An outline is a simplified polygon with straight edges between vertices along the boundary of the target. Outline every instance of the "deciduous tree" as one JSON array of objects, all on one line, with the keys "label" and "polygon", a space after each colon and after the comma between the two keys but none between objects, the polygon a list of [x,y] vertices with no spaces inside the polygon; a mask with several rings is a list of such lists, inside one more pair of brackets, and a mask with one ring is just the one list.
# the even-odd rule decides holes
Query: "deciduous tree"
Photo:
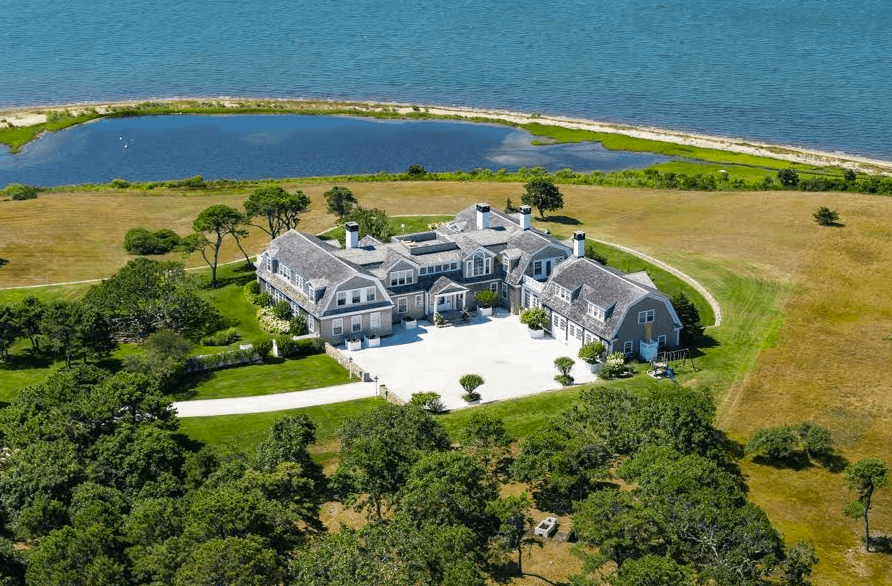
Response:
[{"label": "deciduous tree", "polygon": [[556,185],[549,179],[541,177],[537,177],[524,185],[525,192],[521,199],[522,203],[538,210],[540,218],[545,218],[544,213],[548,211],[554,211],[563,208],[563,197]]},{"label": "deciduous tree", "polygon": [[887,474],[888,468],[884,461],[874,458],[861,460],[848,466],[845,470],[844,474],[847,487],[858,492],[858,498],[847,505],[844,511],[846,515],[851,518],[863,517],[865,536],[865,545],[866,551],[870,551],[869,511],[871,507],[873,494],[876,489],[888,486],[889,482]]},{"label": "deciduous tree", "polygon": [[377,239],[382,242],[388,242],[394,234],[394,230],[390,221],[390,219],[384,211],[376,208],[368,208],[356,207],[342,218],[341,225],[347,222],[354,222],[358,224],[359,228],[359,233],[363,236],[368,235]]},{"label": "deciduous tree", "polygon": [[236,209],[224,204],[215,204],[203,210],[193,222],[193,229],[197,237],[192,239],[191,244],[195,249],[200,251],[204,259],[211,268],[211,287],[216,289],[217,281],[216,276],[220,250],[226,236],[232,236],[250,264],[249,258],[241,247],[239,238],[246,233],[244,226],[246,222],[245,216]]},{"label": "deciduous tree", "polygon": [[296,227],[299,221],[299,217],[310,205],[310,198],[299,190],[293,193],[289,193],[280,186],[268,186],[255,189],[244,203],[247,219],[259,218],[266,221],[266,227],[262,223],[257,226],[264,230],[273,239],[285,232]]},{"label": "deciduous tree", "polygon": [[357,201],[350,189],[344,187],[334,186],[324,194],[327,204],[327,211],[335,215],[339,218],[343,218],[351,212],[357,204]]}]

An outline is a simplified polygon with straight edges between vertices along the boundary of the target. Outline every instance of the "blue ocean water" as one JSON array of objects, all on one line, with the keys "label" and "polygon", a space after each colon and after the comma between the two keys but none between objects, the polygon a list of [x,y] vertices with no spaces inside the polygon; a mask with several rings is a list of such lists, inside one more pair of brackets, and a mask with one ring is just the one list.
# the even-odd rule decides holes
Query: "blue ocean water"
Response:
[{"label": "blue ocean water", "polygon": [[239,115],[231,116],[167,116],[105,119],[50,134],[27,145],[16,155],[0,152],[0,187],[14,182],[42,186],[108,182],[118,177],[133,181],[165,180],[197,175],[212,179],[246,179],[371,174],[381,171],[402,172],[415,163],[433,171],[471,170],[477,168],[516,170],[520,167],[543,167],[552,171],[568,168],[580,171],[600,170],[607,171],[646,166],[668,159],[656,155],[609,151],[594,143],[532,146],[530,133],[502,126],[442,121],[381,121],[343,117],[279,115]]},{"label": "blue ocean water", "polygon": [[262,96],[352,99],[507,108],[749,138],[892,159],[892,94],[889,90],[892,79],[892,7],[887,0],[751,0],[587,0],[491,2],[476,0],[314,0],[151,0],[58,1],[0,0],[0,106],[191,96]]}]

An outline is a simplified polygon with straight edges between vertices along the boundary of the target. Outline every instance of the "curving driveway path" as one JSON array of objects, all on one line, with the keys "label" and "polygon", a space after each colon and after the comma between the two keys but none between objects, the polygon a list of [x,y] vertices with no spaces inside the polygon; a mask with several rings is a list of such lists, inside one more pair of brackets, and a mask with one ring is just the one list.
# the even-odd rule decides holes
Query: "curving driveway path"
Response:
[{"label": "curving driveway path", "polygon": [[255,413],[286,410],[334,403],[372,397],[376,396],[376,382],[358,382],[348,384],[287,393],[235,398],[183,401],[172,403],[176,410],[179,418]]}]

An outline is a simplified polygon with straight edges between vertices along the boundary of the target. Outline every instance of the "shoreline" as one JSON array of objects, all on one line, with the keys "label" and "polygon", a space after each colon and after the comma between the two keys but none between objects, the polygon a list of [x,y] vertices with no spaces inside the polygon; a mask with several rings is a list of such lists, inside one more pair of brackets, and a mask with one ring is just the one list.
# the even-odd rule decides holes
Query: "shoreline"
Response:
[{"label": "shoreline", "polygon": [[389,112],[408,117],[421,113],[436,117],[465,120],[469,122],[481,122],[480,117],[495,123],[504,121],[520,125],[536,123],[572,129],[629,136],[635,138],[776,159],[822,167],[835,167],[850,168],[858,172],[892,175],[892,162],[863,156],[824,151],[791,145],[774,144],[751,140],[658,128],[606,122],[582,118],[484,108],[412,104],[393,102],[367,102],[343,100],[329,100],[258,98],[219,96],[220,97],[173,98],[108,102],[94,102],[0,109],[0,118],[17,126],[31,126],[46,122],[48,113],[67,110],[76,113],[94,109],[101,114],[109,114],[112,108],[137,106],[148,103],[167,105],[186,105],[207,107],[268,109],[270,114],[281,113],[282,107],[318,110],[322,116],[326,110],[338,108],[351,108],[356,110],[355,115]]}]

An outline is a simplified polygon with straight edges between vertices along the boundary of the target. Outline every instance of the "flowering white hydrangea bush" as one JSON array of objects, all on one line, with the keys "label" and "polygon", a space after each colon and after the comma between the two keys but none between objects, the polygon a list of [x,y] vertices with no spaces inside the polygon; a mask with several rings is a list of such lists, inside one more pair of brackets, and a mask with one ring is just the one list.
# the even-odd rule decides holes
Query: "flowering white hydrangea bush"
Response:
[{"label": "flowering white hydrangea bush", "polygon": [[265,330],[274,334],[281,334],[288,333],[290,329],[290,321],[281,319],[275,316],[274,307],[263,307],[258,311],[257,316],[260,326]]},{"label": "flowering white hydrangea bush", "polygon": [[620,375],[625,372],[625,356],[620,352],[616,352],[608,357],[598,373],[601,378],[612,378]]}]

